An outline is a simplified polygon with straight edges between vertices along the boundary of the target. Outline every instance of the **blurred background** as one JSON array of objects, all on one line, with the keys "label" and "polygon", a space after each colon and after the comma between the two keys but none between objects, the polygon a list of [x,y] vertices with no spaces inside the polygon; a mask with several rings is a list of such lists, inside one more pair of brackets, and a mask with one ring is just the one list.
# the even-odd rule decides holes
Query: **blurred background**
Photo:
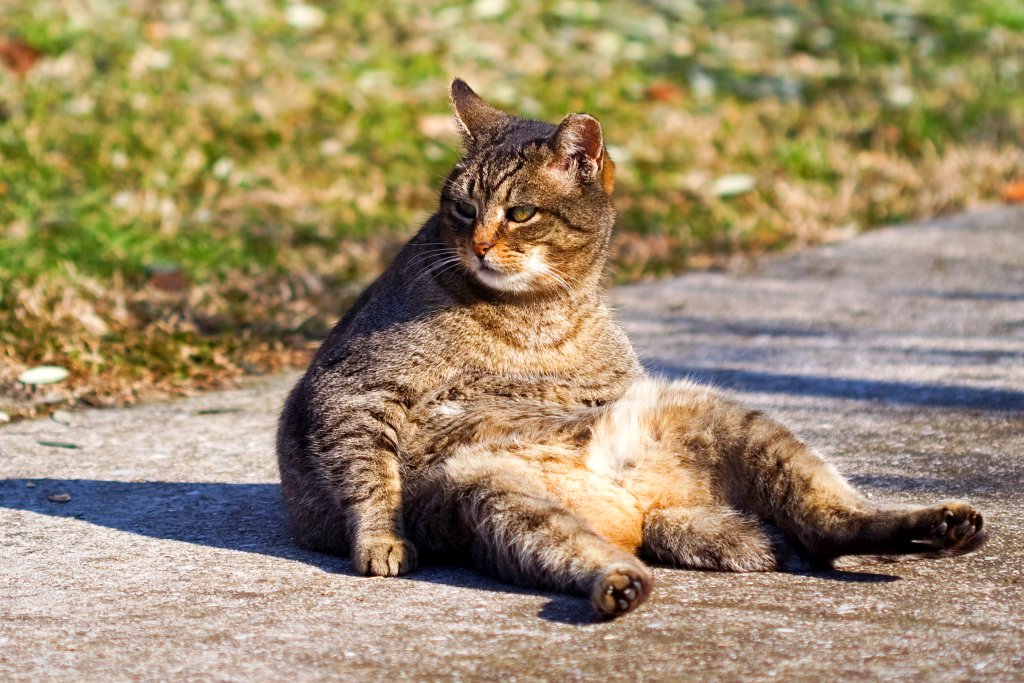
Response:
[{"label": "blurred background", "polygon": [[[447,85],[458,74],[492,103],[520,115],[556,121],[570,111],[587,111],[601,119],[618,174],[619,225],[611,278],[621,282],[722,265],[728,260],[843,238],[876,225],[930,216],[988,202],[1024,198],[1024,0],[649,1],[483,0],[467,3],[385,0],[311,3],[244,0],[146,2],[115,0],[4,0],[0,16],[0,419],[37,414],[65,404],[107,405],[225,385],[244,375],[300,365],[344,309],[429,214],[459,144],[447,109]],[[54,385],[18,380],[24,370],[39,365],[56,365],[70,374]]]}]

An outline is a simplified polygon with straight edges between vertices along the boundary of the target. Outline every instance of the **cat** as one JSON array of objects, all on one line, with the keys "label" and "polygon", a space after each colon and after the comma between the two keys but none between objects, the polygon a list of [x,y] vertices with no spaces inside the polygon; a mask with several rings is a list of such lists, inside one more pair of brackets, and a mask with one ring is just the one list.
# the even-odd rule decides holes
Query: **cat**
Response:
[{"label": "cat", "polygon": [[295,536],[306,547],[350,557],[358,573],[391,577],[414,570],[418,562],[469,562],[510,582],[589,596],[596,613],[610,618],[630,611],[649,597],[654,575],[643,559],[678,567],[744,572],[822,566],[846,554],[959,554],[976,549],[987,539],[981,514],[965,502],[951,501],[929,506],[878,506],[856,491],[827,463],[767,415],[742,407],[707,386],[649,376],[604,302],[601,284],[615,218],[611,197],[615,173],[598,120],[587,114],[569,114],[557,125],[514,117],[489,105],[458,78],[449,93],[466,152],[442,185],[439,208],[334,328],[291,393],[280,416],[277,448],[283,492]]}]

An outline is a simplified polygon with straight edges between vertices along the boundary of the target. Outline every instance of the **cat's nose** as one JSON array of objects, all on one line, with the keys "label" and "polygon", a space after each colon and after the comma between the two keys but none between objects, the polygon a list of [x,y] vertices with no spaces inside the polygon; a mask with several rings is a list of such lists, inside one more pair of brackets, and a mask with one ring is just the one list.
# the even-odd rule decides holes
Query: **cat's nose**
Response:
[{"label": "cat's nose", "polygon": [[492,248],[493,244],[486,242],[478,242],[474,241],[472,245],[472,249],[475,254],[479,257],[484,257],[487,252]]}]

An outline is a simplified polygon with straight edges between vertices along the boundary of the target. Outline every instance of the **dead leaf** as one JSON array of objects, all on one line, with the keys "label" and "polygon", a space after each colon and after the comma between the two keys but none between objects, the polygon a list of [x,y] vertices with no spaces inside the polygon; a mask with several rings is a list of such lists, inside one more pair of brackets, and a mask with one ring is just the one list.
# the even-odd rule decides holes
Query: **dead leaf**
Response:
[{"label": "dead leaf", "polygon": [[188,288],[188,281],[183,274],[177,272],[175,273],[162,273],[154,275],[150,278],[149,283],[152,286],[163,291],[180,292]]},{"label": "dead leaf", "polygon": [[24,77],[41,57],[41,53],[22,38],[10,38],[0,42],[0,59],[7,68],[19,77]]},{"label": "dead leaf", "polygon": [[894,144],[899,142],[903,134],[901,130],[897,127],[892,125],[881,126],[879,130],[880,135],[883,141],[890,144]]},{"label": "dead leaf", "polygon": [[147,266],[147,269],[150,273],[148,284],[153,287],[160,290],[170,292],[181,292],[189,288],[189,284],[188,279],[176,264],[160,263]]},{"label": "dead leaf", "polygon": [[156,42],[163,41],[169,33],[167,24],[162,22],[157,21],[144,24],[143,32],[147,39]]},{"label": "dead leaf", "polygon": [[425,115],[418,118],[418,128],[423,135],[430,138],[445,138],[454,137],[459,133],[454,118],[450,115]]},{"label": "dead leaf", "polygon": [[1008,203],[1024,203],[1024,180],[1020,180],[1009,184],[1005,187],[1002,196],[1004,201]]},{"label": "dead leaf", "polygon": [[660,102],[675,102],[681,100],[683,96],[683,90],[677,85],[669,81],[657,81],[648,86],[645,92],[645,97],[649,100]]}]

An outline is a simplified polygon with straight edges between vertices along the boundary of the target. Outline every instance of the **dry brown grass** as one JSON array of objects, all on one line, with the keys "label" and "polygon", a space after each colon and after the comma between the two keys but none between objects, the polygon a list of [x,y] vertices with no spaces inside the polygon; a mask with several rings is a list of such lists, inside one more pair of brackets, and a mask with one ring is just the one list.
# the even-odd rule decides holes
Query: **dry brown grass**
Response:
[{"label": "dry brown grass", "polygon": [[[0,17],[0,410],[16,417],[40,414],[64,404],[111,405],[229,385],[244,375],[303,364],[310,348],[434,207],[439,179],[455,159],[457,140],[445,107],[449,78],[460,74],[497,105],[525,115],[554,119],[569,111],[588,110],[601,118],[617,164],[619,221],[612,279],[628,281],[721,264],[736,254],[757,255],[835,240],[878,225],[933,216],[1000,199],[1024,172],[1024,9],[1000,0],[916,0],[890,5],[857,2],[626,2],[477,0],[467,4],[352,1],[332,7],[256,1],[239,6],[204,0],[182,3],[79,3],[68,0],[14,0]],[[45,363],[67,367],[71,377],[59,385],[31,388],[15,380],[22,369]],[[722,178],[739,175],[749,189],[723,196]]]}]

